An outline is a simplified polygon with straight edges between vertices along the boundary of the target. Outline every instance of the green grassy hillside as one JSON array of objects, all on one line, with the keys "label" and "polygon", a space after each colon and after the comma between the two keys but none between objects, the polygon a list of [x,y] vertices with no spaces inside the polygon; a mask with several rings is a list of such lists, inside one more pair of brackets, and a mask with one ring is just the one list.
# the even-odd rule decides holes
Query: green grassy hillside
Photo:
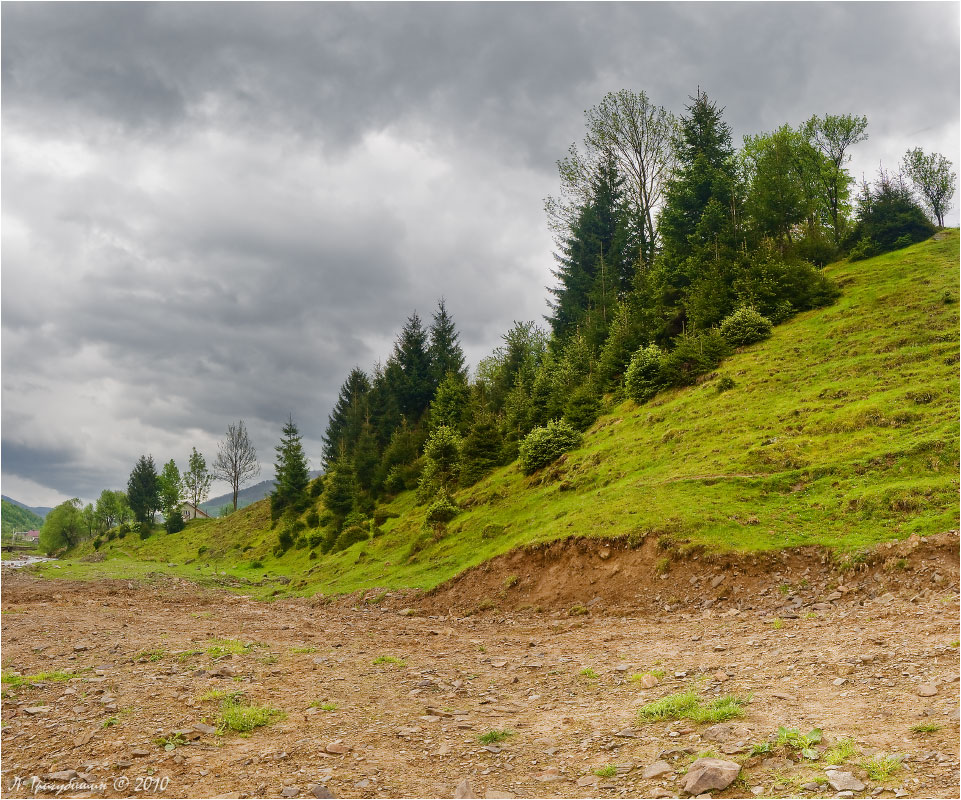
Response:
[{"label": "green grassy hillside", "polygon": [[33,530],[39,530],[43,523],[43,519],[32,511],[3,499],[0,503],[0,523],[2,523],[2,534],[7,535],[17,532]]},{"label": "green grassy hillside", "polygon": [[[735,354],[697,386],[662,393],[645,405],[623,402],[589,429],[582,447],[557,464],[527,479],[512,464],[455,497],[464,510],[441,536],[424,529],[424,511],[408,492],[385,509],[392,514],[374,538],[334,555],[311,558],[308,548],[294,549],[278,559],[271,554],[278,532],[271,530],[265,502],[221,520],[192,523],[183,533],[113,541],[101,548],[107,560],[95,565],[66,564],[60,574],[127,574],[159,569],[243,585],[248,592],[342,592],[369,587],[432,587],[463,570],[517,546],[571,536],[605,537],[657,535],[678,545],[744,551],[820,544],[846,553],[880,541],[953,529],[958,524],[958,231],[952,229],[931,241],[866,261],[835,264],[826,269],[844,293],[834,306],[802,314],[775,329],[773,338]],[[721,377],[733,378],[733,389],[718,391]],[[289,575],[289,584],[274,581]]]}]

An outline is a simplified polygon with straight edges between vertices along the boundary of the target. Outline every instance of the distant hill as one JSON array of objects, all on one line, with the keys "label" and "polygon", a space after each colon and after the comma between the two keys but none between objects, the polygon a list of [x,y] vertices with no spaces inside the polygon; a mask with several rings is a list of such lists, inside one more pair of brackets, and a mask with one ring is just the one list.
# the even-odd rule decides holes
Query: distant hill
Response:
[{"label": "distant hill", "polygon": [[43,523],[43,519],[28,508],[2,497],[2,512],[0,512],[0,519],[3,534],[33,530],[39,530]]},{"label": "distant hill", "polygon": [[0,495],[4,501],[22,509],[26,510],[39,517],[42,521],[52,508],[53,507],[31,507],[23,503],[5,495]]},{"label": "distant hill", "polygon": [[[275,480],[266,480],[238,491],[238,509],[246,507],[267,497],[274,490]],[[224,505],[232,505],[232,492],[208,500],[200,504],[200,508],[212,516],[217,516]],[[321,475],[322,471],[316,470],[310,472],[310,478],[313,479]]]}]

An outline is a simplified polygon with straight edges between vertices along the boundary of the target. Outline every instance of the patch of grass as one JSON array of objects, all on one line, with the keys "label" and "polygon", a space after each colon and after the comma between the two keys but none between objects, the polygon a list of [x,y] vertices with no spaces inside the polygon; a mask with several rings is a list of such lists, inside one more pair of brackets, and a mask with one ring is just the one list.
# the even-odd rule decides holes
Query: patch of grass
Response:
[{"label": "patch of grass", "polygon": [[593,770],[593,774],[602,778],[610,778],[615,777],[618,773],[616,764],[609,764]]},{"label": "patch of grass", "polygon": [[496,730],[496,728],[478,736],[478,741],[484,745],[488,745],[505,740],[515,735],[515,731],[508,729]]},{"label": "patch of grass", "polygon": [[327,701],[318,701],[316,700],[310,703],[309,708],[317,708],[323,711],[327,711],[328,712],[337,710],[338,707],[336,703],[331,702]]},{"label": "patch of grass", "polygon": [[262,727],[286,717],[285,713],[277,709],[265,706],[246,705],[226,700],[222,705],[221,712],[217,725],[218,732],[222,733],[228,730],[243,733]]},{"label": "patch of grass", "polygon": [[406,661],[393,656],[382,656],[377,657],[372,663],[375,665],[386,664],[396,665],[400,667],[406,666]]},{"label": "patch of grass", "polygon": [[212,618],[213,614],[209,611],[204,611],[202,612],[191,612],[190,616],[195,618],[202,619],[207,619]]},{"label": "patch of grass", "polygon": [[747,704],[747,700],[738,697],[734,695],[727,695],[712,700],[704,704],[697,704],[686,713],[687,718],[696,723],[718,723],[743,716],[743,707]]},{"label": "patch of grass", "polygon": [[516,575],[510,575],[506,577],[503,582],[503,587],[506,591],[516,586],[520,581],[520,577]]},{"label": "patch of grass", "polygon": [[162,660],[166,654],[166,650],[161,648],[157,648],[153,649],[145,650],[139,652],[135,658],[140,661],[156,662]]},{"label": "patch of grass", "polygon": [[198,697],[201,702],[214,701],[234,702],[244,694],[244,690],[231,691],[216,689],[205,692]]},{"label": "patch of grass", "polygon": [[211,657],[215,659],[229,654],[233,655],[237,655],[249,653],[255,646],[253,643],[246,643],[233,639],[215,639],[208,640],[208,645],[205,652]]},{"label": "patch of grass", "polygon": [[779,630],[783,628],[784,624],[783,620],[780,618],[773,618],[772,625],[775,630]]},{"label": "patch of grass", "polygon": [[839,740],[823,754],[823,760],[826,765],[840,765],[850,760],[858,754],[858,750],[853,739],[846,737]]},{"label": "patch of grass", "polygon": [[580,670],[580,675],[589,679],[597,679],[599,676],[597,672],[591,668],[587,667]]},{"label": "patch of grass", "polygon": [[308,654],[315,653],[318,651],[316,647],[308,646],[299,646],[297,647],[292,647],[289,652],[293,654]]},{"label": "patch of grass", "polygon": [[581,616],[589,614],[589,609],[585,606],[581,604],[575,604],[569,608],[568,613],[569,616]]},{"label": "patch of grass", "polygon": [[670,695],[642,706],[638,712],[641,719],[648,721],[661,721],[685,718],[697,723],[715,723],[743,716],[743,707],[749,702],[749,698],[740,698],[734,695],[727,695],[704,702],[692,688],[687,691]]},{"label": "patch of grass", "polygon": [[116,716],[111,716],[104,720],[101,724],[101,728],[106,729],[119,724],[119,718]]},{"label": "patch of grass", "polygon": [[864,769],[871,781],[878,782],[883,782],[901,769],[901,759],[897,756],[881,754],[879,753],[868,759],[862,760],[859,765]]},{"label": "patch of grass", "polygon": [[198,655],[201,655],[206,651],[198,649],[192,649],[179,653],[177,657],[179,662],[183,663],[187,661],[191,658]]},{"label": "patch of grass", "polygon": [[925,734],[933,733],[941,730],[942,726],[931,723],[922,723],[911,726],[910,730],[914,733]]},{"label": "patch of grass", "polygon": [[655,678],[659,681],[663,679],[666,674],[664,670],[657,668],[649,670],[639,673],[632,673],[629,680],[633,682],[640,682],[646,676],[651,676]]},{"label": "patch of grass", "polygon": [[27,684],[49,682],[65,682],[81,675],[75,672],[53,671],[55,672],[42,672],[25,676],[10,672],[4,671],[2,674],[2,683],[15,687]]},{"label": "patch of grass", "polygon": [[774,748],[787,748],[800,753],[803,758],[810,760],[818,760],[822,754],[813,747],[822,741],[823,733],[820,729],[813,729],[806,734],[795,728],[788,728],[781,726],[778,730]]}]

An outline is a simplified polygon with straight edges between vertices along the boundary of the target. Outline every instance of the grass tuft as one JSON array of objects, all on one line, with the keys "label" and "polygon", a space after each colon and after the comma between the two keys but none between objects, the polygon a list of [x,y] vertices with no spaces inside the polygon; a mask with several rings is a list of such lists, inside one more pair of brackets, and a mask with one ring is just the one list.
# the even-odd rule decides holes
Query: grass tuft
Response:
[{"label": "grass tuft", "polygon": [[883,782],[900,770],[901,764],[901,760],[899,756],[881,754],[877,754],[869,759],[862,760],[860,763],[861,768],[865,770],[870,780],[877,782]]},{"label": "grass tuft", "polygon": [[641,719],[648,721],[661,721],[686,718],[696,723],[716,723],[743,716],[743,707],[749,702],[749,698],[740,698],[734,695],[728,695],[703,702],[693,689],[680,693],[670,695],[642,706],[638,712]]},{"label": "grass tuft", "polygon": [[218,732],[222,733],[228,730],[243,733],[268,725],[272,722],[282,720],[286,716],[283,711],[266,706],[245,705],[227,700],[223,703],[217,725]]},{"label": "grass tuft", "polygon": [[487,745],[502,741],[515,735],[515,732],[509,729],[504,729],[500,730],[492,730],[478,736],[478,740],[482,745]]}]

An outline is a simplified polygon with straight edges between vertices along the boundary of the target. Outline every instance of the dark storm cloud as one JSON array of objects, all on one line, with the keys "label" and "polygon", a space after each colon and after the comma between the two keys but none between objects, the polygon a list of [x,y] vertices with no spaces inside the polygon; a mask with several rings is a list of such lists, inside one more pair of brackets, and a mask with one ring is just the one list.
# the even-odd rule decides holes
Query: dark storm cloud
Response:
[{"label": "dark storm cloud", "polygon": [[446,296],[472,363],[490,351],[513,320],[543,315],[552,259],[540,201],[557,187],[553,163],[583,131],[582,112],[613,88],[645,89],[653,101],[678,112],[699,86],[720,103],[739,137],[826,112],[868,114],[872,139],[859,150],[856,172],[896,163],[908,145],[940,150],[957,163],[958,11],[956,4],[348,4],[6,3],[2,7],[3,166],[3,492],[34,504],[121,485],[140,452],[184,462],[193,444],[211,456],[228,421],[244,417],[266,465],[288,412],[298,421],[316,467],[327,415],[348,369],[384,359],[404,319],[415,308],[426,321],[440,296]]}]

